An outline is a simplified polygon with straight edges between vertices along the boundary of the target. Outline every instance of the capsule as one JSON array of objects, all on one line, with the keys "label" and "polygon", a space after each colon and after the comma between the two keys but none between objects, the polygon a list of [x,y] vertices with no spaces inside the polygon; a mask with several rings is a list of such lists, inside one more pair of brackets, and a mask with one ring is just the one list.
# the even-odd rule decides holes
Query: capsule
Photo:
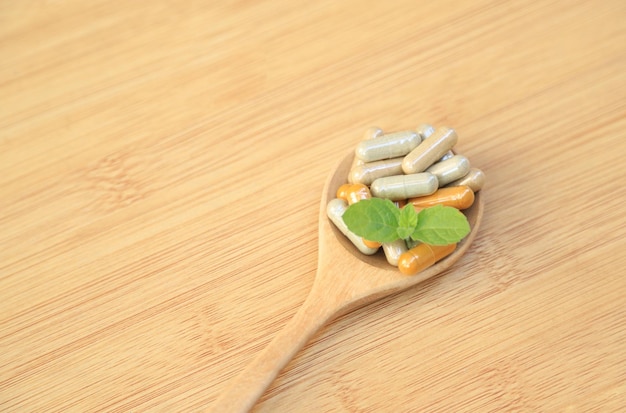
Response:
[{"label": "capsule", "polygon": [[381,128],[373,126],[365,130],[363,137],[363,140],[368,140],[377,138],[381,136],[383,136],[383,131]]},{"label": "capsule", "polygon": [[425,208],[437,205],[451,206],[460,210],[468,208],[473,204],[475,197],[473,191],[467,186],[457,186],[455,187],[450,187],[442,188],[430,195],[408,199],[408,203],[411,203],[418,211]]},{"label": "capsule", "polygon": [[441,246],[430,245],[422,243],[402,254],[399,259],[398,266],[400,272],[406,275],[413,275],[431,266],[441,259],[452,253],[456,249],[456,244],[452,244]]},{"label": "capsule", "polygon": [[466,175],[470,170],[470,162],[465,156],[459,155],[454,155],[453,157],[436,163],[429,167],[426,171],[431,173],[437,177],[439,184],[439,188]]},{"label": "capsule", "polygon": [[365,245],[362,238],[349,230],[342,217],[348,207],[346,201],[336,198],[327,203],[327,215],[333,223],[356,247],[359,251],[366,255],[371,255],[377,252],[378,248],[371,248]]},{"label": "capsule", "polygon": [[403,131],[376,137],[378,138],[363,141],[358,144],[355,150],[356,157],[366,162],[371,162],[384,159],[389,159],[406,155],[419,145],[421,138],[416,132],[410,131]]},{"label": "capsule", "polygon": [[346,190],[347,201],[349,205],[351,205],[361,200],[365,199],[369,199],[372,197],[371,193],[369,189],[366,185],[360,184],[351,184]]},{"label": "capsule", "polygon": [[437,162],[441,162],[449,159],[454,156],[455,156],[454,152],[451,150],[447,151]]},{"label": "capsule", "polygon": [[[421,135],[422,139],[422,141],[426,139],[431,136],[434,132],[435,130],[431,125],[427,124],[419,124],[416,131]],[[452,151],[453,150],[449,150],[436,162],[440,162],[448,159],[455,155]]]},{"label": "capsule", "polygon": [[402,165],[403,157],[398,157],[390,159],[371,162],[363,164],[354,168],[350,171],[349,178],[350,182],[359,183],[366,185],[370,185],[375,179],[382,177],[403,174]]},{"label": "capsule", "polygon": [[438,181],[436,177],[428,172],[408,175],[401,175],[379,178],[372,183],[370,189],[374,197],[385,198],[394,201],[432,194],[438,189]]},{"label": "capsule", "polygon": [[427,138],[435,132],[435,128],[431,125],[430,124],[422,123],[417,126],[416,131],[421,137],[422,141]]},{"label": "capsule", "polygon": [[[364,133],[362,140],[368,140],[377,138],[383,135],[383,130],[374,126],[367,129]],[[358,166],[363,165],[365,162],[357,157],[355,155],[351,166],[351,170]],[[356,183],[351,181],[350,176],[348,179],[350,183]]]},{"label": "capsule", "polygon": [[[361,165],[365,164],[366,163],[355,156],[351,165],[350,170],[351,170]],[[353,183],[350,178],[348,175],[348,179],[349,183]]]},{"label": "capsule", "polygon": [[458,140],[458,136],[453,129],[445,127],[441,127],[405,156],[402,166],[404,173],[411,174],[425,171],[425,170],[439,159],[455,145]]},{"label": "capsule", "polygon": [[477,192],[481,190],[485,183],[486,177],[483,171],[479,169],[475,168],[471,168],[469,172],[463,177],[450,183],[449,186],[459,186],[464,185],[470,187],[473,192]]},{"label": "capsule", "polygon": [[[346,192],[347,201],[349,205],[351,205],[362,200],[371,198],[371,194],[369,188],[362,184],[352,184],[347,187]],[[378,248],[382,245],[379,242],[371,241],[363,239],[363,243],[370,248]]]},{"label": "capsule", "polygon": [[343,184],[337,189],[336,196],[337,198],[342,199],[347,202],[348,200],[348,191],[351,186],[351,184],[347,183],[349,184]]},{"label": "capsule", "polygon": [[390,265],[396,266],[398,265],[400,256],[408,250],[405,241],[401,239],[399,239],[389,243],[383,243],[382,246],[385,256]]},{"label": "capsule", "polygon": [[401,200],[396,200],[392,202],[400,209],[402,209],[407,203],[406,199],[399,199]]}]

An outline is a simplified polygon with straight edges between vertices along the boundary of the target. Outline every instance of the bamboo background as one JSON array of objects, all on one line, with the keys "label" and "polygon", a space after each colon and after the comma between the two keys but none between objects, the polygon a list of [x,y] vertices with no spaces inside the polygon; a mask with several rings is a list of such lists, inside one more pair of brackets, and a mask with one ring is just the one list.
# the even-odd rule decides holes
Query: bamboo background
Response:
[{"label": "bamboo background", "polygon": [[40,1],[0,2],[0,410],[10,412],[140,412],[205,411],[233,378],[293,315],[310,290],[316,268],[318,204],[324,180],[340,157],[356,145],[366,127],[377,125],[387,131],[410,129],[424,122],[456,128],[460,138],[457,148],[487,174],[486,214],[474,246],[451,270],[414,288],[344,316],[320,331],[279,376],[253,412],[466,412],[513,411],[617,412],[626,410],[626,268],[625,173],[626,138],[626,4],[622,1],[316,1]]}]

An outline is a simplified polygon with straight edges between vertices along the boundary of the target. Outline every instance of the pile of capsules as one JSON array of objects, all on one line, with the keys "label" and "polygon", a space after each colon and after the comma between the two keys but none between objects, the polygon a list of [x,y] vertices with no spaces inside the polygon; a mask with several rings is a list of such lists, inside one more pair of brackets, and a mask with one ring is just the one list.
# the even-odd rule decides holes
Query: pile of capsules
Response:
[{"label": "pile of capsules", "polygon": [[481,170],[470,167],[469,161],[465,156],[453,153],[452,149],[458,140],[457,132],[447,127],[434,128],[427,124],[420,124],[415,131],[404,131],[386,134],[379,128],[371,128],[366,131],[363,139],[356,148],[354,160],[346,183],[339,188],[335,198],[328,203],[327,215],[337,227],[363,254],[373,255],[382,247],[388,262],[407,275],[416,274],[455,251],[456,244],[438,246],[399,239],[393,242],[382,244],[365,240],[350,231],[341,217],[350,204],[374,197],[390,199],[400,208],[409,203],[418,210],[440,204],[462,210],[470,207],[474,201],[474,193],[480,190],[485,182],[485,175]]}]

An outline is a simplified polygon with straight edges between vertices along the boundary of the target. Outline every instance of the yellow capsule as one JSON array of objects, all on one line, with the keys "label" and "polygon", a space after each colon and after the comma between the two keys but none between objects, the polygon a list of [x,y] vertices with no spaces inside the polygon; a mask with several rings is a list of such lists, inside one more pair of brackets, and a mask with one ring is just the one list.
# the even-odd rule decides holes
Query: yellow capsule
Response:
[{"label": "yellow capsule", "polygon": [[403,173],[402,166],[403,157],[399,157],[390,159],[371,162],[362,164],[352,169],[349,175],[349,181],[355,183],[360,183],[365,185],[369,185],[377,178],[395,175],[399,175]]},{"label": "yellow capsule", "polygon": [[431,266],[441,259],[452,253],[456,249],[456,244],[451,244],[443,246],[436,246],[422,243],[404,253],[399,257],[398,266],[400,272],[406,275],[413,275]]},{"label": "yellow capsule", "polygon": [[437,177],[439,183],[439,187],[443,187],[445,185],[466,175],[470,170],[470,162],[465,156],[459,155],[455,155],[450,158],[436,163],[429,167],[426,171],[431,173]]},{"label": "yellow capsule", "polygon": [[475,197],[473,191],[467,186],[459,186],[455,187],[450,187],[442,188],[430,195],[408,199],[408,203],[412,203],[417,211],[425,208],[437,205],[441,205],[453,207],[462,210],[468,208],[473,204]]},{"label": "yellow capsule", "polygon": [[477,192],[482,189],[486,181],[486,177],[483,171],[479,169],[475,168],[471,168],[469,172],[463,177],[455,181],[450,183],[449,186],[459,186],[464,185],[470,187],[472,191]]},{"label": "yellow capsule", "polygon": [[348,191],[351,185],[352,184],[343,184],[337,189],[336,196],[337,198],[345,200],[347,203],[348,199]]},{"label": "yellow capsule", "polygon": [[369,189],[366,185],[360,184],[353,184],[348,187],[346,192],[348,204],[351,205],[361,200],[366,199],[371,199],[371,194]]},{"label": "yellow capsule", "polygon": [[421,142],[421,138],[416,132],[410,131],[403,131],[390,134],[386,134],[373,139],[361,141],[357,146],[355,150],[355,156],[360,159],[366,162],[371,162],[384,159],[388,159],[403,156],[410,152]]},{"label": "yellow capsule", "polygon": [[453,129],[445,127],[441,127],[406,155],[403,161],[402,167],[405,174],[412,174],[422,172],[438,160],[455,145],[458,140],[458,136]]}]

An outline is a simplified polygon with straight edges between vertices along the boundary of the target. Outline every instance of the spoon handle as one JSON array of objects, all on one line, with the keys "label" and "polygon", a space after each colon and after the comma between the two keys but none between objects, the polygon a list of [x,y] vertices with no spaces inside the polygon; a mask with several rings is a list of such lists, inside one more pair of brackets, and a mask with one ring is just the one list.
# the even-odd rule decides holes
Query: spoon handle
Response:
[{"label": "spoon handle", "polygon": [[225,392],[218,398],[213,406],[213,413],[233,413],[248,412],[285,366],[308,341],[331,317],[336,311],[332,308],[328,308],[323,299],[314,288],[298,311],[266,347],[246,367],[231,383]]}]

